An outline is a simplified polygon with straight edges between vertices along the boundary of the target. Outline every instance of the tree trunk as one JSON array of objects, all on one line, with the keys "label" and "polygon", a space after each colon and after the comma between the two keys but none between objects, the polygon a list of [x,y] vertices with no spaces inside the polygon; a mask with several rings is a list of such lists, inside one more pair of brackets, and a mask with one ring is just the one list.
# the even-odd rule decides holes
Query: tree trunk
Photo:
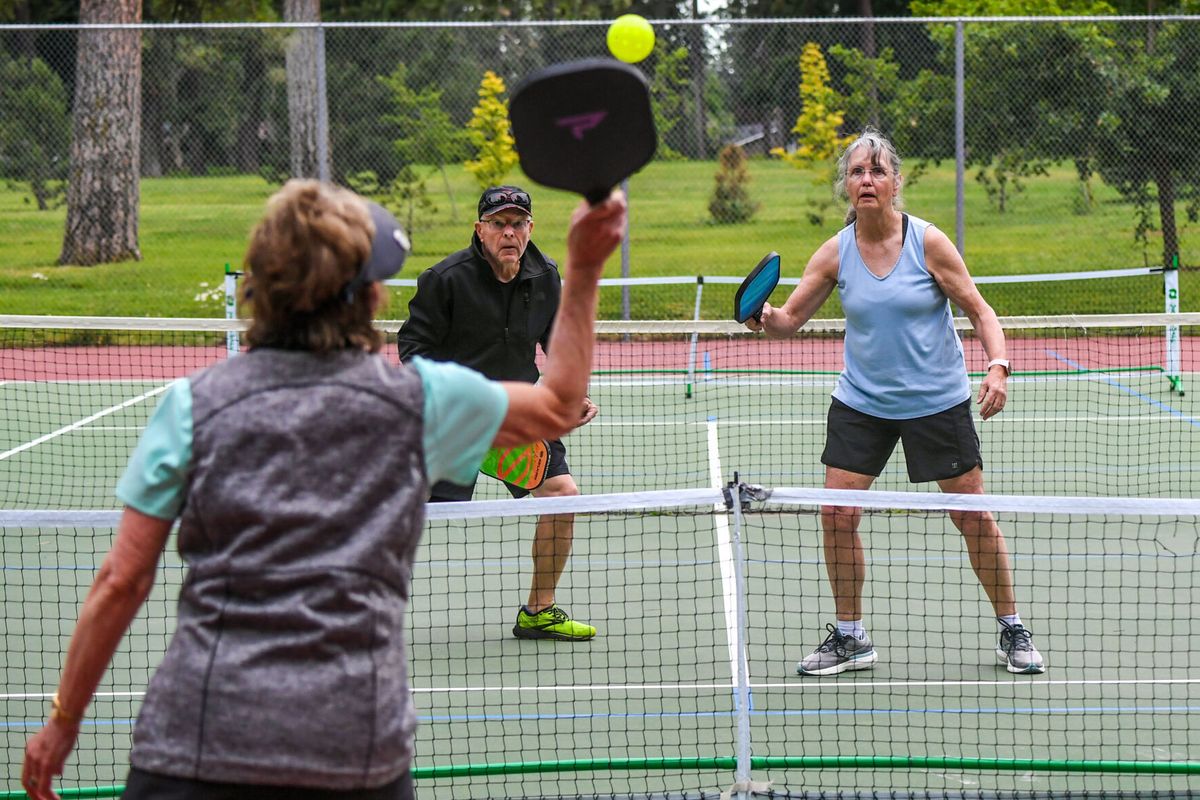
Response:
[{"label": "tree trunk", "polygon": [[[1148,19],[1146,29],[1146,52],[1153,56],[1155,49],[1155,33],[1156,25],[1154,21]],[[1152,15],[1156,14],[1156,5],[1155,0],[1147,0],[1147,14]]]},{"label": "tree trunk", "polygon": [[[310,28],[295,30],[289,38],[286,53],[286,65],[290,142],[290,164],[292,177],[319,178],[322,173],[318,152],[319,122],[320,117],[318,104],[325,101],[318,91],[317,32]],[[316,22],[320,20],[319,0],[284,0],[284,19],[288,22]]]},{"label": "tree trunk", "polygon": [[245,110],[238,126],[235,162],[240,172],[247,173],[258,173],[261,165],[259,132],[264,119],[268,117],[266,81],[261,78],[267,73],[267,65],[262,54],[262,48],[256,43],[243,43],[244,73],[242,88],[246,98]]},{"label": "tree trunk", "polygon": [[[860,14],[863,18],[862,42],[864,55],[869,59],[876,59],[877,53],[872,0],[859,0]],[[879,128],[879,108],[878,87],[872,73],[868,82],[869,112],[869,121],[872,126]]]},{"label": "tree trunk", "polygon": [[[36,45],[36,31],[21,29],[17,31],[16,42],[16,52],[24,59],[31,60],[37,56]],[[32,22],[30,7],[28,0],[17,0],[13,8],[15,22],[21,25],[26,25]]]},{"label": "tree trunk", "polygon": [[1156,166],[1154,179],[1157,187],[1158,202],[1161,228],[1163,236],[1163,266],[1169,268],[1172,263],[1173,256],[1178,253],[1178,241],[1176,224],[1174,179],[1172,175],[1170,164],[1160,163]]},{"label": "tree trunk", "polygon": [[141,172],[142,177],[159,177],[182,169],[182,164],[172,160],[168,142],[178,118],[178,88],[180,61],[177,53],[179,34],[167,31],[152,31],[143,40],[143,51],[149,62],[147,77],[143,84]]},{"label": "tree trunk", "polygon": [[783,110],[778,106],[774,106],[771,110],[768,123],[765,130],[766,146],[767,152],[779,148],[784,148],[787,143],[787,136],[788,130],[784,123]]},{"label": "tree trunk", "polygon": [[[138,244],[141,113],[141,32],[137,30],[84,30],[79,31],[69,179],[67,193],[67,222],[59,264],[91,265],[142,258]],[[141,21],[141,0],[82,0],[79,17],[82,24],[113,23],[136,23]]]}]

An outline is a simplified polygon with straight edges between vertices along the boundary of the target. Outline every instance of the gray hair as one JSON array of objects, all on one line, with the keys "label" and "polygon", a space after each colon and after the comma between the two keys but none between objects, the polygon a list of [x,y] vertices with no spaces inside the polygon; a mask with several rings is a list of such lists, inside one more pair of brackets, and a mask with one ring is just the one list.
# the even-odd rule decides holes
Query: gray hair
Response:
[{"label": "gray hair", "polygon": [[[878,130],[871,126],[867,126],[858,137],[847,146],[838,159],[834,187],[837,197],[843,201],[848,200],[847,184],[848,166],[852,153],[860,147],[868,147],[873,165],[885,163],[897,177],[901,175],[901,160],[893,144]],[[901,187],[898,183],[892,201],[893,208],[898,209],[902,207]],[[845,224],[851,224],[856,218],[856,210],[852,206],[847,209]]]}]

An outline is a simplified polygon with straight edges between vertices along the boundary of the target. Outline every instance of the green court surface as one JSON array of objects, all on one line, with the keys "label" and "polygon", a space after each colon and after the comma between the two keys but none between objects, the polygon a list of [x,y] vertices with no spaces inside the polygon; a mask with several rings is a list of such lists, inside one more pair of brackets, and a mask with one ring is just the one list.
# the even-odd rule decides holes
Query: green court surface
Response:
[{"label": "green court surface", "polygon": [[[529,584],[532,517],[429,523],[416,570],[408,623],[411,676],[421,720],[417,738],[417,791],[439,797],[644,795],[715,796],[733,783],[740,721],[752,744],[752,777],[781,791],[1172,791],[1190,789],[1200,777],[1171,768],[1200,762],[1200,673],[1192,644],[1200,633],[1196,518],[1029,513],[998,513],[1012,553],[1021,611],[1050,667],[1043,676],[1010,676],[994,657],[995,624],[957,532],[942,512],[869,511],[862,526],[868,553],[867,622],[881,658],[874,669],[826,679],[799,678],[794,664],[820,642],[834,614],[822,560],[819,518],[812,509],[752,509],[743,527],[748,705],[738,718],[736,620],[729,545],[732,514],[703,507],[683,511],[579,516],[573,553],[558,591],[560,603],[601,631],[590,643],[517,641],[509,632]],[[600,374],[591,385],[601,416],[566,439],[572,472],[585,494],[719,486],[734,477],[765,486],[820,486],[826,408],[835,376],[827,373],[725,376],[697,373],[689,400],[680,376]],[[1200,407],[1195,394],[1173,394],[1160,373],[1132,371],[1071,377],[1016,376],[1006,411],[980,427],[989,491],[1000,494],[1200,497]],[[164,382],[127,381],[0,383],[0,509],[116,509],[112,488]],[[111,528],[2,530],[4,730],[7,765],[0,790],[16,791],[24,741],[40,724],[82,596],[111,541]],[[169,638],[183,568],[168,547],[157,588],[100,689],[63,787],[111,786],[124,782],[130,733],[143,689]],[[875,487],[885,490],[913,490],[899,450]],[[500,484],[481,477],[476,499],[508,498]]]}]

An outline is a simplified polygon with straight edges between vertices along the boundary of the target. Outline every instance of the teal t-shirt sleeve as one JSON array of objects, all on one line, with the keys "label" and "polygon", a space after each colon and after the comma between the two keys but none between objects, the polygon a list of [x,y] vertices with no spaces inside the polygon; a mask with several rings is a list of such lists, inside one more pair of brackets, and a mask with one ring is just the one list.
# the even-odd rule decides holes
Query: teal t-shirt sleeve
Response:
[{"label": "teal t-shirt sleeve", "polygon": [[186,493],[186,483],[192,457],[192,397],[188,379],[176,380],[167,390],[146,426],[116,489],[116,495],[125,504],[147,515],[163,519],[174,519],[182,509]]},{"label": "teal t-shirt sleeve", "polygon": [[443,479],[462,484],[472,482],[507,412],[508,396],[500,384],[489,380],[473,370],[455,364],[436,362],[417,357],[410,364],[419,372],[424,388],[424,431],[423,442],[428,479],[431,484]]}]

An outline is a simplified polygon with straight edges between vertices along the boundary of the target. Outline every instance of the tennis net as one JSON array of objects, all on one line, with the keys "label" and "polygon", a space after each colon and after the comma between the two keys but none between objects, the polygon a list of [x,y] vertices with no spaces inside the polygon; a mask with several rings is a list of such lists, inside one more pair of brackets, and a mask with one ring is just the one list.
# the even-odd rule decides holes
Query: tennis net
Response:
[{"label": "tennis net", "polygon": [[[757,487],[734,482],[719,488],[430,505],[407,621],[411,681],[420,718],[414,773],[419,796],[466,798],[534,797],[713,798],[720,796],[940,798],[1187,797],[1200,779],[1200,665],[1193,647],[1200,633],[1197,546],[1200,500],[990,495],[978,496]],[[17,797],[23,741],[41,724],[80,601],[111,538],[116,511],[0,511],[4,607],[4,726],[8,769],[0,797]],[[168,546],[151,598],[128,636],[91,709],[63,783],[67,796],[116,796],[125,776],[130,733],[144,687],[169,638],[183,567]],[[821,544],[821,506],[860,507],[869,568],[864,594],[865,620],[880,656],[875,668],[822,678],[796,676],[795,663],[820,643],[834,617]],[[991,511],[1008,539],[1021,614],[1048,663],[1043,675],[1010,675],[996,657],[997,625],[948,512]],[[559,603],[600,630],[595,640],[574,643],[517,640],[509,632],[529,582],[528,545],[540,514],[569,514],[575,518],[574,550],[558,591]]]},{"label": "tennis net", "polygon": [[[796,338],[773,342],[726,322],[601,323],[590,393],[601,415],[566,439],[571,472],[585,493],[711,487],[712,477],[738,471],[746,480],[766,485],[820,485],[824,477],[820,458],[830,394],[841,368],[842,322],[813,320]],[[1200,314],[1003,319],[1013,371],[1006,410],[986,422],[978,421],[989,491],[1011,494],[1188,497],[1200,496],[1200,411],[1195,394],[1183,393],[1200,366]],[[168,382],[237,352],[238,321],[81,318],[0,317],[0,393],[6,413],[0,423],[0,508],[113,508],[112,489],[141,429]],[[978,341],[960,320],[974,391],[987,362]],[[911,489],[899,452],[875,484],[886,491]],[[498,484],[482,481],[476,499],[507,497]],[[394,359],[394,321],[380,324],[393,337],[385,352]]]}]

